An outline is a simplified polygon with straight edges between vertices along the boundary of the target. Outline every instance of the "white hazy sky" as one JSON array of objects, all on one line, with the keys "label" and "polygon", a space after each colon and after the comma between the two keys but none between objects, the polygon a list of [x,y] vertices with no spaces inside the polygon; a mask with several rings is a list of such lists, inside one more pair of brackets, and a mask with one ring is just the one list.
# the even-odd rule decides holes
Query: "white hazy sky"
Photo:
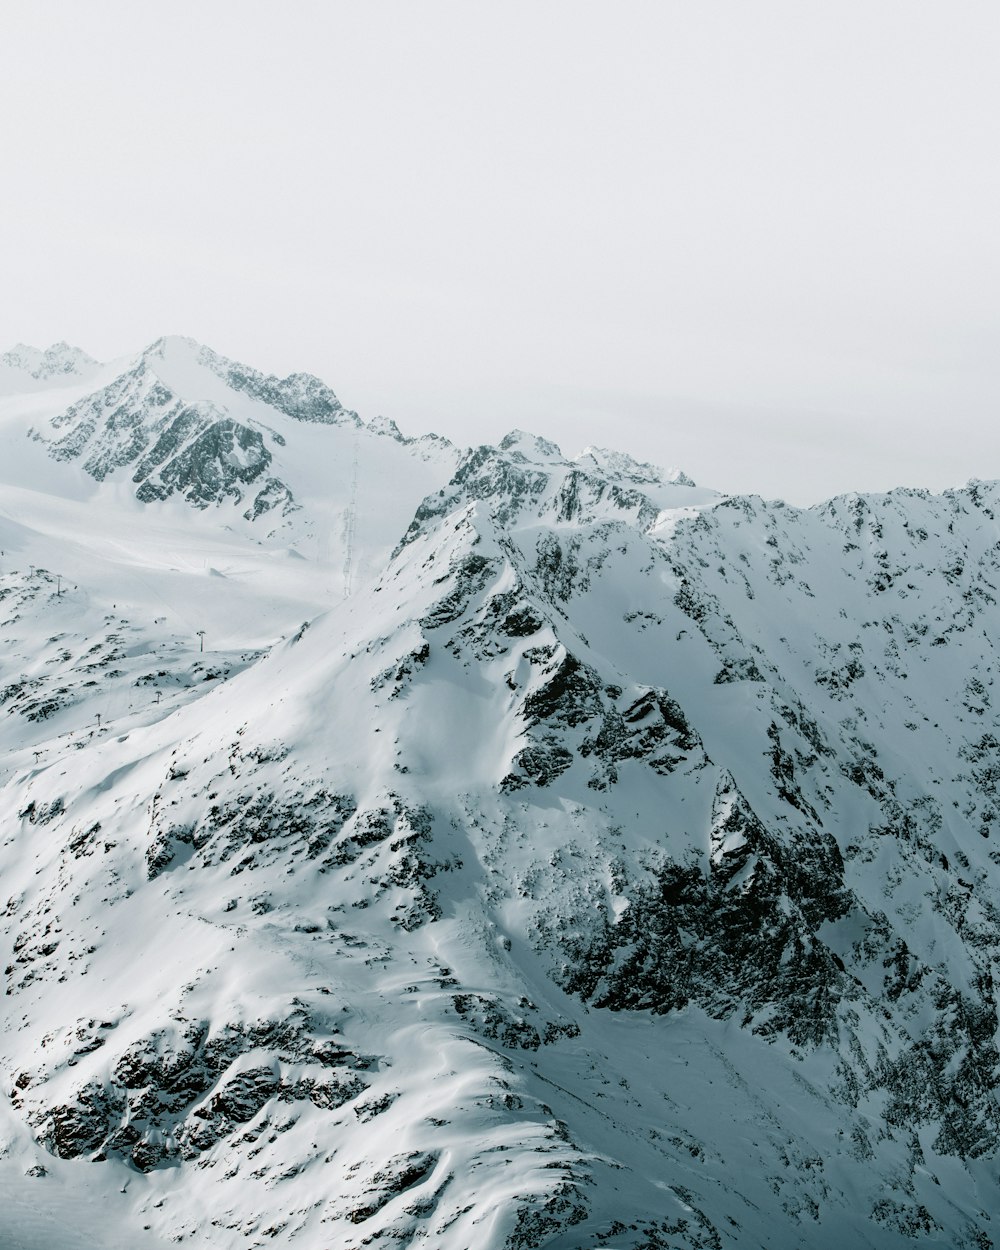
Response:
[{"label": "white hazy sky", "polygon": [[366,419],[383,412],[411,434],[433,429],[464,443],[496,438],[515,425],[552,436],[571,454],[593,441],[681,467],[704,484],[809,502],[842,490],[951,485],[1000,474],[1000,12],[997,0],[607,0],[282,0],[9,0],[0,32],[0,346],[67,339],[103,359],[124,354],[166,333],[185,333],[268,372],[314,371]]}]

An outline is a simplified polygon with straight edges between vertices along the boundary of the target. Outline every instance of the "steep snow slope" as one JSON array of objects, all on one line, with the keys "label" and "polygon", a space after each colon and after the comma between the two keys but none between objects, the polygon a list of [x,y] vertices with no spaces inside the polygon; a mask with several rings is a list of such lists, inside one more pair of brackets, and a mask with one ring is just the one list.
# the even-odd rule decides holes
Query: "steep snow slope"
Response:
[{"label": "steep snow slope", "polygon": [[[369,574],[350,595],[275,589],[278,568],[320,566],[311,504],[291,452],[277,471],[306,515],[282,517],[311,561],[281,560],[289,529],[261,539],[241,499],[131,501],[130,460],[89,487],[72,461],[48,467],[84,483],[4,530],[4,776],[0,804],[7,1017],[0,1044],[9,1107],[5,1168],[34,1196],[92,1174],[147,1237],[233,1246],[617,1247],[990,1246],[995,1239],[997,1108],[998,742],[991,699],[1000,553],[1000,486],[980,483],[936,498],[917,492],[840,499],[810,511],[719,495],[596,448],[574,461],[525,433],[449,460],[438,444],[404,444],[384,425],[366,433],[334,409],[310,427],[358,445],[357,535],[368,524],[362,484],[374,463],[398,512],[372,519]],[[217,541],[259,577],[166,576],[171,531],[200,552]],[[188,402],[233,406],[232,368],[207,364],[197,345],[167,343],[142,356],[178,353],[229,391],[160,379]],[[143,578],[195,624],[216,600],[206,651],[129,586]],[[69,517],[95,542],[66,550],[68,587],[53,586]],[[124,555],[113,556],[106,516],[134,516]],[[256,586],[263,604],[271,647],[244,620]],[[353,488],[344,476],[322,504],[334,516]],[[440,472],[402,519],[404,491]],[[45,573],[24,568],[23,554],[46,549]],[[43,428],[22,399],[14,423]],[[105,621],[107,598],[135,605]]]}]

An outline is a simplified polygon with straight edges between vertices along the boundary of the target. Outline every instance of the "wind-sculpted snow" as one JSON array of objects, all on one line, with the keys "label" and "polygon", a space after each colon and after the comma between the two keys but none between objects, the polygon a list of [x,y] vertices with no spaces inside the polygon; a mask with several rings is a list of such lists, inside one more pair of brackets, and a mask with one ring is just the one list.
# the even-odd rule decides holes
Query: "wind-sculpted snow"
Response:
[{"label": "wind-sculpted snow", "polygon": [[[45,568],[4,559],[0,820],[7,1025],[2,1037],[6,1162],[38,1200],[84,1170],[144,1237],[206,1246],[387,1247],[504,1250],[991,1246],[997,1205],[996,974],[1000,925],[1000,736],[991,699],[1000,571],[1000,485],[839,499],[809,511],[720,495],[615,453],[592,449],[573,462],[550,443],[519,433],[461,456],[380,425],[357,444],[361,495],[374,465],[408,464],[432,483],[388,541],[384,525],[354,592],[266,647],[206,648],[142,610],[100,612],[109,591]],[[336,438],[322,393],[302,382],[300,424]],[[207,363],[220,386],[262,390],[252,370]],[[177,491],[198,490],[198,473],[178,470]]]}]

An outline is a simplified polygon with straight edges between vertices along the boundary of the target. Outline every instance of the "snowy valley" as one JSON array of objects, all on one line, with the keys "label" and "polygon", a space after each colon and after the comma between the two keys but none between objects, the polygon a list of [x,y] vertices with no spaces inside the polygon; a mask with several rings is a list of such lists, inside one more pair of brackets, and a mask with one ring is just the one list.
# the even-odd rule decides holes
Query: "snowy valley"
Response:
[{"label": "snowy valley", "polygon": [[615,452],[591,449],[572,460],[546,440],[515,430],[498,445],[461,449],[434,435],[406,439],[390,421],[363,422],[318,378],[270,378],[187,339],[169,338],[107,365],[65,345],[0,357],[0,923],[6,1009],[0,1024],[0,1244],[13,1250],[141,1247],[484,1250],[768,1250],[1000,1246],[998,987],[1000,952],[1000,743],[993,672],[1000,625],[1000,483],[840,497],[810,509],[721,494]]}]

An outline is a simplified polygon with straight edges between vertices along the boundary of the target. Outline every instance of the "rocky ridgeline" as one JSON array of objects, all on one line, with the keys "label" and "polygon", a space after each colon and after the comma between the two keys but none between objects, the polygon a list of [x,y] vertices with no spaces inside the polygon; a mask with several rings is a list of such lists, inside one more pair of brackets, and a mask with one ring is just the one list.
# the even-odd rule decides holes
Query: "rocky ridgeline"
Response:
[{"label": "rocky ridgeline", "polygon": [[64,342],[58,342],[44,351],[21,343],[0,356],[0,365],[37,382],[59,383],[73,378],[84,377],[99,370],[99,363],[83,351]]},{"label": "rocky ridgeline", "polygon": [[[582,775],[610,829],[618,829],[638,763],[664,777],[663,830],[641,854],[602,854],[592,846],[549,857],[535,915],[537,946],[561,956],[553,974],[565,988],[603,1008],[671,1012],[694,1003],[755,1033],[837,1057],[831,1095],[898,1130],[930,1129],[935,1151],[967,1158],[989,1153],[999,1128],[991,1076],[997,1065],[994,972],[999,895],[991,838],[996,811],[997,742],[989,730],[996,587],[1000,578],[996,485],[977,484],[935,499],[921,491],[841,500],[807,512],[735,499],[680,522],[664,546],[609,527],[601,501],[630,509],[629,529],[651,530],[654,509],[595,489],[583,514],[564,502],[580,498],[578,471],[482,449],[456,475],[448,513],[469,518],[469,552],[453,561],[450,590],[425,625],[452,627],[443,644],[468,664],[503,665],[525,741],[498,788],[521,798],[534,787],[580,802]],[[711,685],[734,688],[722,704],[756,745],[737,744],[711,723],[713,693],[643,688],[628,684],[628,648],[607,651],[584,634],[592,605],[615,595],[614,568],[639,547],[646,575],[669,568],[669,579],[648,577],[635,608],[620,618],[656,635],[666,673],[677,644],[694,626]],[[670,830],[670,790],[681,777],[707,797],[701,829]],[[489,519],[460,510],[469,497],[486,502]],[[436,521],[440,504],[432,502],[409,536]],[[520,529],[526,512],[550,523]],[[908,737],[926,768],[914,773]]]},{"label": "rocky ridgeline", "polygon": [[[1000,737],[992,704],[1000,570],[999,487],[981,482],[937,498],[918,491],[843,498],[813,510],[717,496],[612,452],[567,461],[553,445],[516,432],[497,447],[475,448],[421,505],[378,581],[265,656],[228,663],[200,684],[132,622],[111,620],[104,635],[54,626],[44,649],[4,669],[6,725],[32,730],[1,793],[9,1017],[4,1063],[10,1099],[44,1148],[64,1159],[121,1160],[163,1184],[142,1201],[153,1227],[207,1246],[396,1246],[648,1250],[759,1245],[988,1247],[994,1243],[998,942]],[[141,377],[66,418],[63,451],[94,469],[149,465],[144,481],[214,502],[266,477],[257,445]],[[120,684],[122,699],[184,690],[149,728],[68,746],[70,719],[88,714],[92,680]],[[228,387],[302,421],[343,421],[334,397],[309,379],[270,380],[215,357],[200,361]],[[56,612],[48,573],[1,585],[12,639],[41,604]],[[224,480],[179,457],[211,428]],[[157,935],[134,959],[122,954],[134,932]],[[88,1004],[54,1018],[56,996]],[[155,450],[179,421],[177,448]]]}]

